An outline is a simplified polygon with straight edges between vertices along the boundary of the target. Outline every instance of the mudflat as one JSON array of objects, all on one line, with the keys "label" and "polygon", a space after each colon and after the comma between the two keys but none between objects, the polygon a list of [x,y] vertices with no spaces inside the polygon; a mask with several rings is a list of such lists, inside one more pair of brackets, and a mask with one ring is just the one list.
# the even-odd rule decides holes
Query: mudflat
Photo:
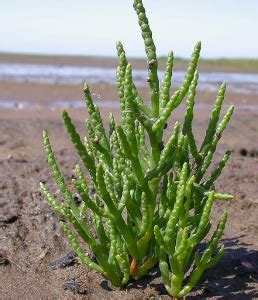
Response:
[{"label": "mudflat", "polygon": [[[115,289],[101,276],[80,263],[58,224],[60,219],[52,210],[39,192],[39,181],[45,182],[53,193],[59,197],[58,189],[53,180],[42,145],[42,130],[48,131],[57,160],[69,185],[74,172],[74,166],[81,161],[75,152],[63,125],[58,108],[51,106],[52,100],[83,99],[82,85],[75,85],[20,83],[6,80],[0,82],[0,99],[25,100],[32,104],[29,108],[0,109],[0,116],[0,245],[0,299],[44,299],[48,298],[69,299],[142,299],[160,299],[170,299],[164,289],[158,268],[154,268],[147,277],[130,283],[123,289]],[[229,218],[222,241],[225,245],[225,253],[220,263],[212,270],[206,271],[200,282],[187,299],[258,299],[258,195],[258,106],[258,96],[228,93],[225,100],[225,109],[230,104],[236,104],[236,111],[218,147],[216,158],[217,161],[229,147],[233,149],[232,156],[216,186],[219,191],[233,194],[235,199],[229,202],[217,201],[214,206],[213,218],[215,227],[219,217],[224,210],[228,211]],[[197,105],[193,124],[198,143],[203,139],[216,94],[199,92],[196,101]],[[118,102],[115,86],[104,84],[91,84],[95,100],[107,99]],[[85,135],[84,120],[86,116],[86,109],[71,107],[67,109],[76,124],[81,136]],[[119,111],[116,106],[108,107],[108,105],[100,110],[107,126],[109,111],[114,113],[116,119],[119,120]],[[182,120],[184,113],[184,106],[173,113],[167,131],[168,135],[175,120]],[[144,99],[148,99],[147,87],[140,88]]]}]

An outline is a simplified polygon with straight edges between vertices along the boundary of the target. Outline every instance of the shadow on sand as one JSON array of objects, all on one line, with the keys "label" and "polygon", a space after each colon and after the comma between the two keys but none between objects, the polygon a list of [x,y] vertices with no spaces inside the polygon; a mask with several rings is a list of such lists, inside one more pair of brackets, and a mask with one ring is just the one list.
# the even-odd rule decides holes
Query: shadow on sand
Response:
[{"label": "shadow on sand", "polygon": [[[248,249],[250,245],[242,243],[240,239],[244,236],[240,236],[235,238],[221,240],[225,246],[225,252],[222,259],[218,265],[214,268],[205,272],[204,273],[201,280],[193,291],[194,296],[188,296],[187,299],[204,299],[214,297],[217,299],[256,299],[258,296],[258,292],[254,286],[257,281],[258,283],[258,251]],[[125,289],[138,288],[145,288],[148,286],[155,289],[161,295],[168,295],[163,285],[158,278],[161,276],[157,265],[148,275],[141,279],[131,283]],[[156,281],[160,283],[155,283]]]}]

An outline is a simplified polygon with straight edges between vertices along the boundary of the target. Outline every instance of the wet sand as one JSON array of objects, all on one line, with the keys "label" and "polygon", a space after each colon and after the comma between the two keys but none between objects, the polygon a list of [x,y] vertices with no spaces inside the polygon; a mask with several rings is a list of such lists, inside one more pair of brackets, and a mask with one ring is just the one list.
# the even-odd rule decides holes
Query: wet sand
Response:
[{"label": "wet sand", "polygon": [[[0,81],[0,100],[7,100],[26,101],[37,108],[42,108],[45,106],[49,105],[55,101],[61,100],[66,101],[83,100],[84,98],[82,85],[54,84],[56,85],[33,83],[21,83],[6,81]],[[98,101],[112,100],[118,102],[117,90],[115,85],[99,84],[90,84],[90,88],[94,99]],[[227,92],[226,97],[226,104],[258,104],[258,95],[239,94],[230,92]],[[196,103],[206,103],[213,104],[216,97],[216,93],[200,91],[197,94]],[[148,90],[148,86],[144,87],[140,87],[139,90],[146,101],[149,99]]]},{"label": "wet sand", "polygon": [[[1,208],[0,221],[0,299],[43,299],[47,298],[72,299],[147,299],[160,296],[164,299],[170,299],[161,284],[160,274],[156,267],[146,278],[131,283],[124,289],[116,289],[108,284],[103,278],[80,263],[76,258],[72,258],[66,267],[53,269],[56,260],[73,250],[58,225],[59,219],[39,193],[38,181],[46,182],[52,192],[58,192],[47,164],[41,140],[42,130],[48,130],[58,161],[67,181],[71,181],[75,165],[80,162],[66,133],[58,109],[48,108],[53,100],[76,100],[83,99],[82,86],[25,84],[9,82],[0,82],[0,91],[1,99],[26,100],[33,104],[33,109],[0,109],[0,204]],[[237,110],[219,145],[216,160],[223,155],[224,151],[229,147],[235,151],[216,186],[220,191],[233,194],[235,198],[230,202],[216,202],[213,214],[214,226],[223,211],[228,210],[229,219],[223,238],[226,250],[223,259],[213,270],[205,272],[200,283],[187,299],[258,299],[258,218],[258,110]],[[194,131],[200,144],[207,126],[211,107],[196,110],[194,121]],[[258,104],[257,96],[228,94],[224,104]],[[102,98],[117,101],[115,86],[93,85],[91,90]],[[86,115],[86,110],[69,108],[69,112],[76,124],[81,134],[85,134],[83,121]],[[213,103],[216,95],[212,93],[200,93],[197,98],[200,103]],[[172,117],[167,130],[168,135],[175,120],[182,119],[184,112],[182,108],[176,110]],[[101,110],[106,126],[110,109],[106,108]],[[119,120],[119,111],[112,107],[116,119]],[[147,93],[145,88],[141,91],[146,99]]]}]

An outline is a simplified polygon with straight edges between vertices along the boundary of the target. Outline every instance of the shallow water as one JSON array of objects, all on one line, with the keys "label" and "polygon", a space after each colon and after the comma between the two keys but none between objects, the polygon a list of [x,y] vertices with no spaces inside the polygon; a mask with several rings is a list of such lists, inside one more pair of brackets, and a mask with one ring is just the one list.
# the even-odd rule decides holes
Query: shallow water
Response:
[{"label": "shallow water", "polygon": [[[115,84],[115,78],[116,70],[111,68],[90,67],[86,67],[63,65],[39,64],[22,64],[0,63],[0,80],[4,80],[20,82],[49,83],[48,84],[62,83],[65,84],[79,84],[85,81],[89,83],[96,83]],[[227,81],[228,90],[236,93],[247,94],[258,94],[258,74],[219,72],[203,72],[200,74],[199,85],[199,89],[213,92],[218,90],[219,86],[223,81]],[[134,82],[139,86],[146,85],[147,70],[137,69],[133,71]],[[185,73],[180,71],[175,71],[173,74],[173,83],[174,87],[178,87],[182,84]],[[162,79],[164,72],[160,71],[158,76]]]},{"label": "shallow water", "polygon": [[[86,108],[86,106],[85,101],[81,100],[67,101],[69,100],[60,100],[56,101],[53,101],[50,105],[51,108]],[[120,104],[118,100],[117,101],[113,100],[94,100],[94,104],[101,108],[119,109],[120,108]],[[235,104],[234,106],[236,110],[243,111],[258,111],[258,104]],[[195,109],[212,109],[213,105],[214,104],[204,103],[199,103],[195,104]],[[223,105],[224,109],[229,108],[230,104],[225,104]],[[184,110],[185,106],[185,103],[182,103],[182,107]]]},{"label": "shallow water", "polygon": [[[86,110],[86,105],[84,100],[57,100],[49,103],[47,107],[50,109],[58,109],[65,108],[63,109],[76,108],[74,109],[85,108]],[[0,109],[28,109],[32,110],[34,109],[38,109],[42,106],[35,105],[27,101],[7,100],[0,99]],[[116,110],[120,108],[120,104],[118,100],[105,100],[94,100],[94,104],[101,108],[107,108],[111,110]],[[235,104],[235,110],[242,111],[258,111],[258,104]],[[207,109],[211,110],[214,105],[207,103],[196,103],[195,106],[196,109],[201,109],[205,110]],[[181,108],[184,109],[186,104],[183,102],[179,109]],[[225,104],[222,106],[226,109],[231,105]]]},{"label": "shallow water", "polygon": [[9,100],[8,100],[0,100],[0,109],[24,109],[31,108],[32,106],[32,104],[30,102],[26,101]]},{"label": "shallow water", "polygon": [[[59,100],[51,102],[49,106],[52,108],[85,108],[86,106],[85,101],[83,100],[70,100],[72,101],[66,100]],[[94,105],[95,103],[98,107],[103,108],[117,109],[121,106],[120,105],[119,101],[111,100],[94,100]]]}]

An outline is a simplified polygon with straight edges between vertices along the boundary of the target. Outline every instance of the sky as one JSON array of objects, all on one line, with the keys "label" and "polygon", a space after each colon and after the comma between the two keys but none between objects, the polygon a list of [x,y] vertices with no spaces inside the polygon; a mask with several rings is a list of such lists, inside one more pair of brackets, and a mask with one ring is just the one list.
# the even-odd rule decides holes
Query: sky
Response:
[{"label": "sky", "polygon": [[[116,56],[115,42],[121,40],[128,56],[144,56],[144,48],[140,33],[136,15],[132,6],[133,0],[13,0],[0,0],[1,7],[0,28],[0,52],[14,52],[48,54],[94,55],[111,56]],[[253,58],[258,58],[258,0],[143,0],[157,47],[158,56],[165,55],[172,49],[176,56],[189,57],[196,42],[202,40],[202,57],[209,58],[227,57],[232,58],[244,57]]]}]

